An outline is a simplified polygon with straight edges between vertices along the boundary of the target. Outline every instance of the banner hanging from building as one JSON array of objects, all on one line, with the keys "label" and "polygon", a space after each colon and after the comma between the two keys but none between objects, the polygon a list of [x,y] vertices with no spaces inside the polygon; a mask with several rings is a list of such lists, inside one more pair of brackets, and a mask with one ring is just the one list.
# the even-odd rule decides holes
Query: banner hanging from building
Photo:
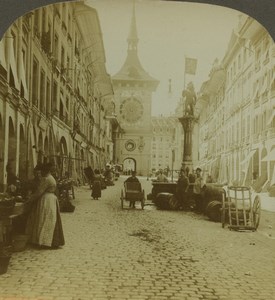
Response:
[{"label": "banner hanging from building", "polygon": [[191,58],[189,58],[185,57],[185,74],[195,75],[196,73],[197,63],[197,59]]}]

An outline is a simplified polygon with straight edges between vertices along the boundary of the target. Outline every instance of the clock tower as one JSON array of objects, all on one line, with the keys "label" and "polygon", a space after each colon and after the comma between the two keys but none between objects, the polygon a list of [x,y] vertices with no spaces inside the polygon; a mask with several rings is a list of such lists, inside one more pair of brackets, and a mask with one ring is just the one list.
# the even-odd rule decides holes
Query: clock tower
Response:
[{"label": "clock tower", "polygon": [[151,119],[152,94],[157,88],[159,81],[150,76],[143,68],[138,57],[138,40],[135,11],[135,5],[134,3],[129,35],[127,41],[128,45],[127,56],[125,61],[119,72],[112,77],[116,106],[116,112],[118,121],[122,130],[116,134],[115,146],[116,162],[124,165],[124,170],[136,170],[138,175],[147,175],[150,167],[152,130]]}]

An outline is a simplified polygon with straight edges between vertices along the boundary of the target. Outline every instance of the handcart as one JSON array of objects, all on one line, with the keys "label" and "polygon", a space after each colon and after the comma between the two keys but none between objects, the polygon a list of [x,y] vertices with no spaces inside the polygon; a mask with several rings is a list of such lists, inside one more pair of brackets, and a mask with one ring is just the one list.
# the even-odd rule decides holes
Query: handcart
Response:
[{"label": "handcart", "polygon": [[124,201],[130,201],[130,204],[134,202],[139,201],[141,202],[141,207],[143,210],[145,203],[145,194],[143,189],[142,188],[140,183],[138,182],[125,182],[124,185],[124,189],[121,190],[121,206],[122,210],[124,206]]},{"label": "handcart", "polygon": [[227,190],[227,195],[223,195],[221,214],[222,227],[224,227],[226,222],[228,221],[228,228],[231,230],[238,230],[236,231],[249,230],[256,231],[259,225],[260,220],[261,206],[260,196],[256,195],[253,201],[250,187],[240,186],[236,187],[231,185]]}]

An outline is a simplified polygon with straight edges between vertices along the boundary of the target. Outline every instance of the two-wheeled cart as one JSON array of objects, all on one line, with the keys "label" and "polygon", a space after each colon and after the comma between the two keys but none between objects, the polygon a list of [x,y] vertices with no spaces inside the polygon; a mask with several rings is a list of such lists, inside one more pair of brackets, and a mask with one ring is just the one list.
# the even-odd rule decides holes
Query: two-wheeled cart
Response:
[{"label": "two-wheeled cart", "polygon": [[257,194],[252,200],[252,195],[250,187],[240,186],[231,186],[227,188],[227,193],[223,195],[222,207],[221,210],[222,214],[221,215],[222,227],[224,227],[226,222],[228,222],[228,228],[231,230],[238,230],[236,231],[249,230],[256,231],[259,225],[260,219],[261,207],[261,203],[260,198]]},{"label": "two-wheeled cart", "polygon": [[145,194],[143,189],[142,188],[140,183],[138,182],[125,182],[124,185],[124,189],[121,190],[121,206],[122,210],[124,207],[124,201],[126,201],[130,202],[130,208],[132,203],[133,205],[134,206],[135,201],[139,201],[141,203],[141,207],[143,210],[145,203]]}]

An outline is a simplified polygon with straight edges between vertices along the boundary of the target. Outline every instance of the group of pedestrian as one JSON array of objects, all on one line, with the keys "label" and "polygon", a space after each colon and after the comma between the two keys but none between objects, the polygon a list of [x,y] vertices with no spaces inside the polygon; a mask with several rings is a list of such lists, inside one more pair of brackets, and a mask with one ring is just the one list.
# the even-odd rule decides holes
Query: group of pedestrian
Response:
[{"label": "group of pedestrian", "polygon": [[95,169],[92,176],[91,181],[91,190],[92,188],[91,197],[95,200],[99,200],[97,199],[101,198],[101,190],[105,188],[107,187],[105,186],[113,186],[114,184],[114,171],[110,164],[107,164],[105,170],[104,169],[101,173],[99,169]]},{"label": "group of pedestrian", "polygon": [[[204,206],[204,197],[203,193],[206,185],[201,174],[202,172],[201,168],[196,168],[195,174],[189,173],[189,168],[187,167],[185,168],[181,168],[179,175],[179,178],[177,182],[177,198],[179,199],[180,205],[183,209],[194,208],[198,212],[203,212]],[[193,208],[192,198],[194,199],[194,206]],[[189,197],[192,193],[193,197]]]}]

